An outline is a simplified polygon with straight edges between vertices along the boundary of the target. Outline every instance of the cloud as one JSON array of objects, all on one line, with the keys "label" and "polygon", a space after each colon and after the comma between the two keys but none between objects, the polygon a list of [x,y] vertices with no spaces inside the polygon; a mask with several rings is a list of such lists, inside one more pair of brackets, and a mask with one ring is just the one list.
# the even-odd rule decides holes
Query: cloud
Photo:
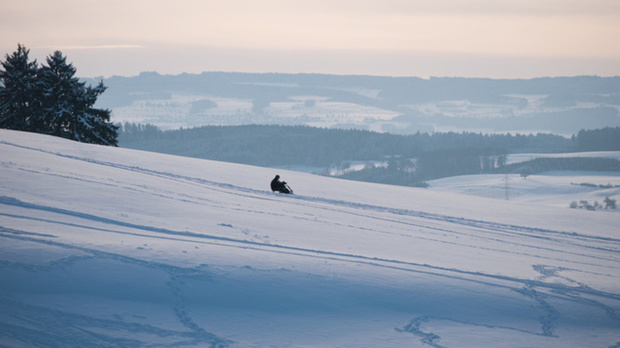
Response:
[{"label": "cloud", "polygon": [[122,44],[110,44],[108,45],[68,45],[50,46],[40,47],[43,48],[47,48],[57,50],[98,50],[121,49],[125,49],[146,48],[142,45]]}]

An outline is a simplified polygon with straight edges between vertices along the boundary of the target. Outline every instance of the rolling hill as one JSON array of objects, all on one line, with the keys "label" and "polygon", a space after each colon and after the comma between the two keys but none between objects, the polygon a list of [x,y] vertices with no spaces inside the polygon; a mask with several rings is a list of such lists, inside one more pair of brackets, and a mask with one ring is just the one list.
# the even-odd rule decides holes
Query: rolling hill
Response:
[{"label": "rolling hill", "polygon": [[[108,147],[89,145],[41,135],[0,129],[0,347],[108,347],[112,346],[243,347],[480,347],[484,346],[613,347],[620,346],[620,214],[584,211],[528,202],[515,202],[420,189],[341,180],[302,173]],[[269,192],[269,181],[277,173],[295,189],[295,196]]]},{"label": "rolling hill", "polygon": [[[101,80],[108,88],[98,101],[98,107],[111,109],[113,122],[153,124],[164,130],[211,125],[245,125],[249,124],[294,125],[343,129],[357,129],[399,134],[407,134],[458,131],[493,133],[549,133],[571,136],[581,130],[620,126],[620,77],[581,76],[517,80],[445,77],[431,78],[345,75],[209,72],[197,74],[163,75],[153,72],[144,72],[137,76],[129,77],[115,76]],[[100,80],[86,79],[89,84],[96,84]]]}]

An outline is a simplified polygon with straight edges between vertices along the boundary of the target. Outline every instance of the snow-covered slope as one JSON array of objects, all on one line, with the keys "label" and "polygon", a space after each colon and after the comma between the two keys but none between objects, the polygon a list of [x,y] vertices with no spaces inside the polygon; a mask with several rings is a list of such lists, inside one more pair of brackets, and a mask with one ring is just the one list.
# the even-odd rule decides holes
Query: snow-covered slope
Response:
[{"label": "snow-covered slope", "polygon": [[593,205],[596,201],[601,206],[597,213],[620,213],[620,209],[605,209],[604,200],[608,198],[618,201],[620,197],[620,172],[554,171],[529,176],[525,179],[518,174],[490,174],[458,176],[429,181],[429,190],[441,192],[449,192],[491,198],[509,200],[517,202],[525,202],[540,205],[548,205],[567,208],[574,202],[586,201]]},{"label": "snow-covered slope", "polygon": [[417,189],[352,182],[296,172],[277,172],[294,187],[296,195],[272,194],[267,188],[275,170],[76,143],[40,135],[0,130],[0,346],[15,347],[181,346],[196,347],[491,347],[604,347],[620,345],[620,214],[605,214]]}]

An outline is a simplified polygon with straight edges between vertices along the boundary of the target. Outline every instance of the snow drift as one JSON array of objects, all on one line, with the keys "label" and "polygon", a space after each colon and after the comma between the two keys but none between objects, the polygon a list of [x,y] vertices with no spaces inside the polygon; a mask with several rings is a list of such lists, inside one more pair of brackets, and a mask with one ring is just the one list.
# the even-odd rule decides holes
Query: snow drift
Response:
[{"label": "snow drift", "polygon": [[268,184],[276,172],[270,169],[83,144],[40,135],[0,129],[0,345],[10,347],[34,346],[57,347],[141,346],[234,347],[476,347],[487,346],[604,347],[620,345],[620,256],[619,214],[589,212],[527,203],[518,203],[418,189],[354,182],[279,170],[278,174],[295,188],[296,196],[270,193]]}]

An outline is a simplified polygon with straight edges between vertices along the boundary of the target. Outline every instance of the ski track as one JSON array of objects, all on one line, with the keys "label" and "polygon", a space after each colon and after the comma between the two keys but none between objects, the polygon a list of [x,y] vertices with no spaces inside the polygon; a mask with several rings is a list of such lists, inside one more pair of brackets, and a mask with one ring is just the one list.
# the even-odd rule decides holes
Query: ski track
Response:
[{"label": "ski track", "polygon": [[[152,335],[177,340],[165,346],[204,345],[212,347],[225,347],[233,342],[208,332],[197,324],[186,309],[184,296],[182,290],[184,279],[200,274],[210,276],[202,267],[179,267],[164,263],[143,260],[114,253],[49,240],[46,235],[0,228],[0,236],[14,239],[51,245],[69,250],[77,250],[87,253],[89,256],[71,256],[42,265],[21,264],[17,262],[0,262],[0,266],[6,268],[21,269],[33,272],[65,268],[81,261],[93,258],[114,260],[123,263],[164,271],[169,274],[169,286],[173,295],[173,310],[179,321],[188,331],[165,330],[148,325],[128,322],[122,319],[114,320],[96,318],[32,305],[9,299],[0,299],[0,303],[11,315],[11,320],[26,321],[26,316],[37,313],[35,321],[39,326],[57,328],[62,331],[65,326],[73,328],[81,326],[80,334],[71,334],[73,342],[57,342],[76,346],[87,343],[94,347],[111,344],[139,346],[139,342],[120,338],[112,334],[104,335],[98,332],[97,328],[108,330]],[[505,287],[530,299],[539,313],[540,332],[533,332],[513,327],[491,325],[428,315],[414,318],[402,328],[395,328],[397,332],[410,333],[420,338],[421,342],[432,347],[445,347],[440,344],[441,338],[437,333],[423,331],[422,324],[433,320],[454,322],[466,325],[508,330],[536,336],[554,337],[554,323],[558,316],[558,311],[548,302],[549,298],[566,300],[599,308],[611,319],[620,325],[620,318],[613,308],[593,298],[597,297],[620,301],[620,296],[592,290],[582,285],[578,288],[543,282],[546,278],[556,276],[561,269],[538,265],[534,267],[542,276],[536,280],[525,280],[506,277],[441,269],[426,265],[418,265],[422,270],[400,265],[384,265],[399,262],[382,260],[370,261],[350,260],[351,256],[341,257],[333,257],[310,255],[315,258],[320,257],[342,262],[359,262],[374,266],[390,268],[410,272],[426,273],[435,276],[469,281],[496,287]],[[21,333],[20,337],[29,337],[32,343],[39,342],[40,332],[29,330],[23,326],[15,325],[10,332]],[[46,336],[44,341],[53,343],[55,338]],[[513,284],[507,286],[505,280]],[[65,339],[63,334],[58,340]]]},{"label": "ski track", "polygon": [[[443,278],[450,278],[510,289],[531,301],[539,314],[540,332],[531,332],[516,328],[496,326],[426,315],[413,317],[410,322],[394,330],[415,335],[422,343],[431,347],[444,347],[438,334],[424,330],[423,324],[433,320],[458,322],[467,325],[513,330],[532,335],[554,337],[558,311],[548,300],[554,298],[599,308],[613,321],[620,325],[620,316],[605,301],[620,301],[620,295],[590,288],[588,285],[559,274],[574,269],[537,264],[531,266],[540,276],[534,280],[449,268],[425,264],[324,250],[315,250],[265,242],[224,237],[189,231],[177,231],[150,226],[139,225],[69,210],[29,203],[7,196],[0,198],[0,204],[32,210],[44,211],[105,224],[105,229],[84,224],[70,223],[6,213],[0,215],[16,219],[28,219],[103,232],[187,242],[211,244],[225,247],[249,249],[263,252],[292,254],[305,257],[350,263],[356,263],[401,271],[427,274]],[[431,213],[308,196],[281,196],[260,190],[132,166],[51,152],[0,141],[0,143],[71,159],[156,177],[248,199],[265,200],[329,210],[370,219],[382,220],[433,231],[488,239],[500,244],[507,244],[506,249],[491,249],[499,252],[508,253],[511,245],[541,249],[526,243],[528,239],[544,240],[560,244],[543,250],[571,254],[594,259],[591,264],[596,264],[596,257],[583,252],[575,253],[560,250],[561,245],[610,253],[605,261],[618,262],[616,254],[620,249],[620,239],[585,235],[572,232],[558,231],[463,218]],[[74,256],[41,265],[29,265],[6,261],[0,262],[0,266],[36,271],[46,267],[52,269],[76,263],[88,258],[108,259],[165,271],[169,276],[168,284],[174,299],[173,310],[178,320],[188,331],[175,331],[137,323],[130,323],[125,320],[100,319],[28,304],[8,298],[0,298],[0,306],[6,309],[19,324],[37,321],[40,326],[55,328],[61,332],[68,327],[75,342],[65,342],[66,336],[45,335],[52,346],[66,344],[77,346],[86,343],[90,346],[139,345],[138,341],[101,333],[90,326],[115,331],[125,331],[167,338],[171,342],[166,346],[205,345],[212,347],[224,347],[230,345],[231,341],[208,332],[194,321],[186,308],[183,292],[183,281],[189,275],[205,272],[198,268],[187,268],[135,258],[57,241],[55,235],[29,232],[0,226],[0,237],[45,244],[84,252],[91,256]],[[167,192],[152,187],[138,186],[117,180],[105,182],[69,175],[29,170],[35,173],[118,187],[131,191],[152,194],[162,198],[197,204],[222,207],[223,203],[200,197]],[[35,345],[42,340],[40,332],[28,329],[28,325],[15,324],[8,331],[18,333],[20,339],[30,339],[22,343]],[[548,282],[549,278],[559,278],[575,286]],[[429,236],[415,236],[443,243],[448,242]],[[252,211],[261,214],[278,214],[262,210]],[[36,319],[27,318],[31,312],[37,313]],[[129,229],[133,232],[118,231],[118,227]],[[221,226],[233,228],[231,224],[222,223]],[[11,162],[3,162],[2,166],[11,166]],[[378,233],[389,233],[370,229]],[[334,221],[324,221],[333,225]],[[620,342],[613,346],[620,347]]]},{"label": "ski track", "polygon": [[[15,300],[0,297],[0,307],[11,315],[9,321],[14,322],[31,322],[46,329],[45,334],[35,329],[28,329],[26,325],[12,325],[3,320],[1,325],[8,325],[5,330],[17,335],[22,343],[38,346],[43,342],[50,347],[77,346],[99,347],[120,346],[143,346],[144,342],[118,337],[119,333],[127,332],[141,335],[156,336],[170,342],[161,345],[166,347],[199,346],[218,348],[227,346],[232,342],[208,332],[193,321],[186,308],[182,290],[183,278],[205,272],[199,269],[177,267],[169,264],[143,260],[114,253],[62,243],[46,239],[40,239],[40,234],[7,229],[0,226],[0,236],[26,241],[51,245],[69,250],[77,250],[87,253],[89,256],[71,256],[42,265],[33,265],[16,262],[0,261],[0,267],[25,270],[30,272],[49,271],[59,268],[64,269],[81,261],[91,259],[106,259],[137,266],[164,271],[170,275],[167,284],[171,290],[173,301],[173,310],[180,323],[189,331],[176,331],[158,328],[153,326],[127,321],[120,318],[116,320],[104,319],[32,305]],[[112,331],[117,334],[102,334],[100,329]],[[67,327],[74,331],[69,335],[66,334]],[[0,321],[3,316],[0,312]]]},{"label": "ski track", "polygon": [[[131,336],[154,337],[156,341],[168,343],[155,346],[168,347],[197,346],[214,347],[225,347],[229,345],[229,341],[208,333],[203,330],[179,331],[159,328],[151,325],[127,321],[122,318],[110,319],[105,319],[28,304],[23,302],[6,299],[0,299],[0,305],[6,312],[11,313],[10,321],[14,323],[2,322],[5,332],[11,332],[15,340],[20,342],[20,345],[33,346],[60,347],[134,347],[146,346],[142,340],[119,337],[128,332]],[[29,329],[30,325],[47,328],[45,332],[35,329]],[[109,331],[117,334],[104,333]]]},{"label": "ski track", "polygon": [[[50,152],[41,149],[27,148],[34,151],[38,151],[66,158],[124,170],[197,186],[222,193],[241,196],[245,198],[284,201],[303,206],[312,206],[319,209],[333,210],[338,209],[340,213],[381,220],[387,220],[383,217],[373,216],[368,212],[381,213],[388,213],[396,217],[387,221],[393,223],[402,224],[412,227],[421,227],[439,232],[460,235],[464,235],[463,228],[450,228],[451,224],[465,226],[477,233],[468,237],[480,238],[485,233],[488,239],[498,243],[506,244],[506,248],[502,252],[513,253],[510,248],[515,245],[563,253],[571,253],[561,249],[544,248],[520,243],[514,240],[500,239],[497,235],[511,236],[542,239],[559,242],[564,246],[568,244],[600,251],[606,251],[614,254],[620,250],[620,239],[609,238],[581,235],[573,232],[565,232],[497,223],[422,212],[334,200],[314,197],[300,196],[288,196],[283,199],[263,191],[234,185],[150,170],[135,166],[131,166]],[[221,207],[221,205],[203,198],[184,195],[180,197],[173,192],[158,193],[157,197],[192,203]],[[105,183],[105,185],[121,185],[121,188],[151,194],[160,190],[142,186],[138,188],[117,182],[113,183]],[[280,214],[268,211],[254,211],[245,209],[233,208],[237,210],[275,216]],[[444,243],[450,243],[439,239],[420,236],[414,236],[419,239],[427,239]],[[607,261],[618,261],[613,254]],[[459,245],[474,248],[479,246],[459,244]],[[389,232],[373,230],[378,233],[389,233]],[[404,219],[416,218],[416,222]],[[357,229],[368,229],[357,225]],[[17,147],[25,148],[19,145],[10,144]],[[581,253],[577,255],[590,257]]]},{"label": "ski track", "polygon": [[[132,235],[148,238],[156,238],[197,243],[215,244],[238,248],[259,250],[265,252],[275,252],[309,256],[310,257],[346,260],[368,264],[381,265],[381,267],[393,267],[399,269],[412,267],[415,269],[419,268],[464,275],[475,275],[483,278],[507,280],[524,283],[529,280],[498,275],[494,275],[455,269],[397,260],[361,255],[343,253],[325,250],[318,250],[268,243],[210,235],[206,234],[187,231],[177,231],[149,226],[139,225],[129,223],[63,209],[26,203],[10,197],[0,197],[0,204],[50,212],[76,217],[95,222],[104,223],[112,226],[106,229],[96,228],[87,225],[68,224],[72,226],[98,230],[98,231]],[[145,232],[146,233],[124,232],[115,230],[114,226],[129,228]],[[0,233],[17,235],[22,232],[16,231],[0,226]],[[537,272],[541,265],[532,265]],[[32,218],[12,215],[17,218],[33,219]],[[581,285],[577,288],[583,290],[585,286]],[[541,280],[536,282],[544,284]],[[151,235],[155,232],[159,235]],[[66,224],[60,222],[53,223]],[[0,213],[0,215],[8,215]],[[46,221],[50,220],[38,219]],[[620,299],[620,295],[616,297]]]},{"label": "ski track", "polygon": [[[429,221],[435,221],[441,224],[448,223],[475,228],[477,232],[482,232],[490,234],[499,234],[512,235],[549,240],[557,240],[566,243],[574,243],[573,240],[583,241],[576,246],[605,251],[616,252],[620,251],[620,239],[604,237],[583,235],[573,232],[567,232],[499,223],[438,214],[343,201],[315,197],[294,195],[281,198],[262,190],[258,190],[226,183],[216,182],[164,172],[155,171],[135,166],[131,166],[110,162],[99,161],[88,158],[51,152],[41,149],[31,148],[0,141],[0,144],[4,144],[41,152],[71,159],[124,170],[197,186],[222,193],[241,196],[245,198],[260,199],[272,201],[276,200],[306,206],[310,203],[319,203],[328,207],[319,205],[319,209],[333,210],[337,207],[346,208],[338,211],[343,213],[366,217],[370,217],[367,212],[388,213],[398,217],[387,221],[395,223],[404,224],[414,227],[436,228],[440,232],[463,234],[452,229],[429,226]],[[183,195],[180,199],[178,194],[173,191],[155,195],[163,198],[198,204],[215,203],[202,197]],[[111,185],[138,192],[151,194],[162,189],[144,187],[141,184],[139,189],[117,181],[113,184],[104,182],[104,185]],[[422,218],[424,222],[415,223],[401,220],[403,217],[412,218]],[[277,215],[279,214],[266,211],[253,211],[263,214]],[[68,179],[89,181],[84,179],[67,176],[61,176]],[[611,249],[602,245],[609,246],[611,242],[617,248]],[[371,216],[371,218],[385,220],[385,218]],[[599,243],[601,244],[592,246],[585,243]],[[58,175],[48,173],[38,172],[47,175]],[[495,237],[495,241],[502,242],[502,240]],[[101,184],[100,180],[91,182]],[[365,212],[358,214],[357,209]],[[571,237],[568,241],[565,237]]]},{"label": "ski track", "polygon": [[[541,276],[535,280],[519,279],[510,277],[443,268],[429,265],[374,258],[362,256],[266,244],[255,242],[165,230],[151,227],[134,225],[54,208],[37,206],[2,198],[0,203],[16,205],[77,216],[95,221],[142,230],[183,236],[192,238],[155,237],[176,240],[219,244],[225,241],[231,247],[249,248],[265,252],[274,252],[289,253],[314,258],[322,258],[334,261],[357,263],[409,272],[425,273],[435,276],[469,281],[497,287],[506,287],[526,297],[535,303],[535,307],[539,312],[540,332],[530,334],[546,336],[554,336],[554,322],[557,318],[557,310],[545,299],[552,296],[599,308],[604,311],[613,321],[620,322],[620,318],[613,308],[594,298],[598,297],[610,300],[620,300],[620,295],[593,290],[584,284],[575,282],[568,278],[562,277],[578,285],[573,287],[565,285],[546,283],[545,278],[558,277],[558,273],[566,269],[539,265],[532,266]],[[170,284],[175,300],[174,311],[182,324],[196,334],[192,342],[207,342],[213,347],[226,346],[225,340],[217,338],[200,327],[193,321],[185,309],[181,287],[184,274],[196,272],[195,269],[177,267],[165,264],[152,263],[129,257],[52,241],[55,237],[50,235],[0,228],[0,236],[48,244],[70,249],[77,249],[97,256],[119,260],[126,263],[133,263],[165,270],[170,274]],[[423,332],[420,326],[422,321],[437,320],[452,320],[448,318],[438,318],[424,317],[423,320],[416,318],[404,328],[397,330],[414,334],[424,343],[433,347],[443,347],[439,344],[440,336],[431,332]],[[70,258],[48,266],[56,267],[81,260],[81,258]],[[153,238],[154,236],[140,233],[140,237]],[[503,329],[523,331],[519,329],[504,327]],[[468,325],[486,325],[469,322]],[[114,231],[113,227],[103,231]],[[216,240],[210,242],[205,240]]]}]

